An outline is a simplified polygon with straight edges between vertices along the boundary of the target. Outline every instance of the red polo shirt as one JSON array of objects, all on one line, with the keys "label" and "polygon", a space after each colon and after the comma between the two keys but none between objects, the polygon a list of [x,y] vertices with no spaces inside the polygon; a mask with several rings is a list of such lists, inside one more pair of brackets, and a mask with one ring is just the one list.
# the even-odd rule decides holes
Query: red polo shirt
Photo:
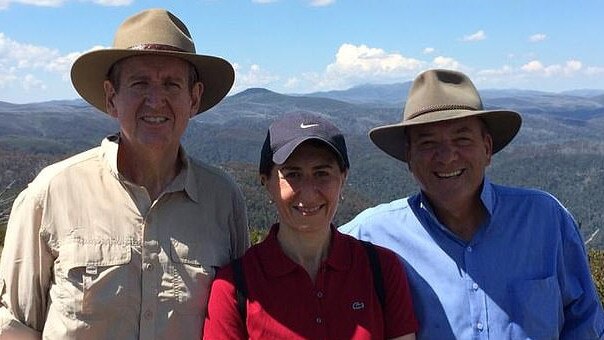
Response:
[{"label": "red polo shirt", "polygon": [[242,261],[248,292],[246,325],[244,326],[237,309],[236,295],[231,264],[220,270],[212,284],[204,330],[204,339],[268,339],[380,339],[397,337],[417,331],[418,327],[412,308],[412,303],[406,276],[401,263],[393,252],[376,246],[382,270],[386,299],[385,306],[381,306],[373,285],[373,276],[366,251],[359,241],[332,228],[332,238],[328,257],[321,265],[314,284],[304,269],[285,255],[277,240],[278,224],[275,224],[265,240],[249,249],[245,254]]}]

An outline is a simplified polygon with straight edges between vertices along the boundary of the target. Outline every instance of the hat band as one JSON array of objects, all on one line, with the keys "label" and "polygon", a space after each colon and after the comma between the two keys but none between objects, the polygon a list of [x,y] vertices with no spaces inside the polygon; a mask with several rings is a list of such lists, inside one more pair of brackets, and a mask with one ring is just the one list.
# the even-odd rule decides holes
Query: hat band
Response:
[{"label": "hat band", "polygon": [[454,110],[471,110],[476,111],[481,109],[472,106],[461,104],[445,104],[441,105],[431,105],[423,108],[413,113],[408,115],[409,119],[415,118],[418,116],[428,113],[437,111]]},{"label": "hat band", "polygon": [[184,52],[188,52],[184,50],[170,45],[158,44],[138,44],[140,45],[135,45],[128,48],[128,49],[133,50],[160,50],[169,51]]}]

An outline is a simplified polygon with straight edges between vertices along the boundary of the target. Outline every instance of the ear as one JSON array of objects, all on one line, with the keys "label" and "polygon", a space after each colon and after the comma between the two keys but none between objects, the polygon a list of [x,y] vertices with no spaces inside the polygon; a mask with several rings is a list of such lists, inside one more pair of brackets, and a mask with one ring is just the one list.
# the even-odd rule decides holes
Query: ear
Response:
[{"label": "ear", "polygon": [[342,180],[341,185],[343,188],[345,184],[347,179],[348,174],[348,170],[346,170],[342,172]]},{"label": "ear", "polygon": [[486,165],[490,165],[493,149],[493,141],[491,136],[489,133],[485,133],[483,138],[484,146],[485,144],[486,160]]},{"label": "ear", "polygon": [[199,112],[199,108],[201,104],[201,98],[205,88],[202,82],[196,82],[198,83],[194,84],[191,90],[191,99],[190,118],[194,116]]},{"label": "ear", "polygon": [[113,85],[109,80],[105,80],[103,84],[105,95],[105,102],[107,113],[111,116],[117,119],[118,115],[118,114],[116,106],[114,101],[117,94]]}]

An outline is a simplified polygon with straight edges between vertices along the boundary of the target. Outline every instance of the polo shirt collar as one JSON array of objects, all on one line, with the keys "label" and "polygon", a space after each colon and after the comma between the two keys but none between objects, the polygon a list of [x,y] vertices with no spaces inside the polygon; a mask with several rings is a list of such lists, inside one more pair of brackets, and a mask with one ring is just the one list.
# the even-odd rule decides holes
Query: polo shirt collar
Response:
[{"label": "polo shirt collar", "polygon": [[[182,167],[180,171],[171,183],[167,187],[165,192],[172,192],[185,191],[191,200],[198,202],[198,194],[195,175],[191,168],[190,160],[181,144],[179,148],[178,155],[182,163]],[[119,172],[117,164],[118,153],[120,138],[120,134],[116,133],[105,138],[101,143],[101,156],[113,176],[121,182],[127,181],[127,179]]]},{"label": "polo shirt collar", "polygon": [[[259,257],[263,268],[269,276],[283,276],[301,267],[288,257],[283,251],[278,241],[277,236],[279,228],[279,223],[275,223],[271,228],[269,233],[264,241],[258,245]],[[326,265],[338,271],[346,270],[351,266],[352,258],[352,250],[349,243],[346,243],[345,236],[338,232],[333,223],[330,227],[332,231],[328,256],[325,262]]]}]

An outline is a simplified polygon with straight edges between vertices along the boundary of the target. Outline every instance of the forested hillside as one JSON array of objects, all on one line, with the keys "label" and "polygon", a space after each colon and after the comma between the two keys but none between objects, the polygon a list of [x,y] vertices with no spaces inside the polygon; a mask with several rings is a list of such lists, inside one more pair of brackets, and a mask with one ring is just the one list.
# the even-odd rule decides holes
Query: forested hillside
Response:
[{"label": "forested hillside", "polygon": [[[395,94],[409,87],[405,83],[391,86],[366,86],[350,90],[299,96],[289,96],[262,89],[251,89],[226,98],[220,105],[192,120],[183,141],[189,154],[204,161],[224,167],[241,185],[246,196],[252,229],[267,228],[276,218],[256,178],[259,151],[268,126],[274,117],[288,111],[301,110],[319,112],[335,122],[346,134],[352,166],[343,202],[336,218],[337,223],[344,222],[366,207],[408,195],[416,191],[417,187],[404,165],[381,152],[368,140],[367,133],[370,127],[400,121],[402,107]],[[591,238],[588,247],[604,249],[604,231],[598,232],[604,225],[604,102],[600,97],[586,97],[528,91],[500,91],[485,91],[485,105],[490,108],[505,107],[518,110],[523,116],[523,127],[512,144],[494,157],[487,174],[497,183],[542,189],[552,193],[575,215],[585,239]],[[68,101],[23,105],[0,103],[0,189],[12,184],[5,196],[20,190],[46,165],[97,144],[106,135],[118,129],[114,121],[81,101]]]}]

